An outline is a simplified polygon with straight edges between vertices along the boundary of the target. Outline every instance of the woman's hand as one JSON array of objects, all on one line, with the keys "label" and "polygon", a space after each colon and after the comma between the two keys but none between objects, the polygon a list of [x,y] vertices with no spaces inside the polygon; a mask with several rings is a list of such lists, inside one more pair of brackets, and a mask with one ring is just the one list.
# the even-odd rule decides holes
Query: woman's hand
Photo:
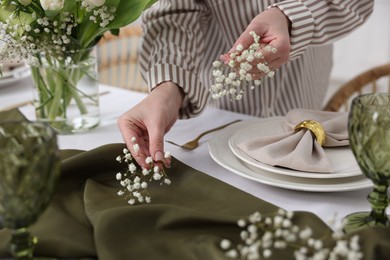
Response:
[{"label": "woman's hand", "polygon": [[[176,121],[178,117],[178,112],[183,100],[184,95],[180,87],[171,82],[164,82],[155,88],[145,99],[125,113],[118,119],[118,126],[121,132],[123,138],[128,148],[138,164],[142,167],[147,168],[148,166],[145,162],[146,157],[151,156],[155,162],[163,161],[169,166],[169,162],[164,161],[164,135],[165,135]],[[132,137],[136,137],[136,142],[139,146],[139,151],[135,151],[133,147],[135,143],[131,141]]]},{"label": "woman's hand", "polygon": [[[241,44],[244,49],[248,49],[250,45],[255,41],[250,34],[251,30],[261,37],[260,42],[262,46],[269,45],[276,48],[277,51],[275,53],[271,51],[267,52],[263,52],[264,56],[263,60],[260,62],[266,62],[268,66],[271,70],[276,70],[283,64],[288,61],[290,50],[291,49],[289,32],[290,22],[288,18],[278,8],[274,7],[262,12],[253,19],[246,29],[237,40],[232,48],[228,53],[221,56],[221,60],[227,63],[230,59],[230,53],[235,52],[238,45]],[[257,60],[252,63],[258,62]],[[261,46],[259,50],[261,52]]]}]

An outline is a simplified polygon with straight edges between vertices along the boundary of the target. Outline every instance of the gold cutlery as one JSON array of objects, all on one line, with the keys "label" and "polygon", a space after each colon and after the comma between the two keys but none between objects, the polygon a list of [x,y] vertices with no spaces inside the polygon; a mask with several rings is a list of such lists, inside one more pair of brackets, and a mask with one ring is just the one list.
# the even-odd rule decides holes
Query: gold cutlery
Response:
[{"label": "gold cutlery", "polygon": [[174,143],[174,142],[167,140],[166,141],[171,144],[175,145],[188,150],[192,150],[198,147],[199,145],[199,140],[204,136],[207,134],[220,130],[230,125],[238,122],[243,120],[237,120],[233,121],[215,128],[205,131],[200,134],[194,139],[182,145]]},{"label": "gold cutlery", "polygon": [[[0,108],[0,112],[3,111],[9,110],[11,109],[23,107],[28,105],[32,105],[33,104],[33,100],[28,100],[23,102],[17,103],[15,104],[4,108]],[[102,96],[111,93],[108,91],[104,91],[100,93],[99,92],[99,96]]]}]

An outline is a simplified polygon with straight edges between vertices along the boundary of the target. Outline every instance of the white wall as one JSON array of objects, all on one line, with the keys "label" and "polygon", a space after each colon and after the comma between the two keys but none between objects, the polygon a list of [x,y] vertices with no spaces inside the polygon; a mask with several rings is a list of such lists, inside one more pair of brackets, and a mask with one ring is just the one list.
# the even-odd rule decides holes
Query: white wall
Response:
[{"label": "white wall", "polygon": [[334,45],[334,64],[331,77],[330,88],[328,96],[332,94],[337,88],[339,86],[358,74],[374,66],[390,62],[390,0],[376,0],[374,6],[374,11],[366,23],[344,38],[337,41]]}]

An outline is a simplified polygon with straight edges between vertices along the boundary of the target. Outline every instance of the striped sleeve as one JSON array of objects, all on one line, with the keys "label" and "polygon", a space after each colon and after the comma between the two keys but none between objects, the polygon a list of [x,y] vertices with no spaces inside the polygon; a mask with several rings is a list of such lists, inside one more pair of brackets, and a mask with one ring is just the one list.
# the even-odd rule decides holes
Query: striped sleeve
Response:
[{"label": "striped sleeve", "polygon": [[288,0],[272,5],[279,8],[291,20],[291,50],[290,59],[293,59],[301,55],[309,45],[321,45],[333,42],[338,39],[346,35],[355,29],[365,21],[373,11],[374,0]]},{"label": "striped sleeve", "polygon": [[200,63],[203,59],[205,44],[203,40],[204,35],[200,21],[204,20],[208,12],[208,8],[204,4],[199,1],[185,0],[176,1],[160,0],[157,4],[145,12],[142,17],[144,37],[141,44],[140,57],[140,63],[144,78],[151,89],[165,81],[172,81],[182,88],[185,94],[187,102],[179,112],[182,118],[190,117],[201,112],[207,102],[208,96],[208,92],[202,82],[198,80],[201,68]]}]

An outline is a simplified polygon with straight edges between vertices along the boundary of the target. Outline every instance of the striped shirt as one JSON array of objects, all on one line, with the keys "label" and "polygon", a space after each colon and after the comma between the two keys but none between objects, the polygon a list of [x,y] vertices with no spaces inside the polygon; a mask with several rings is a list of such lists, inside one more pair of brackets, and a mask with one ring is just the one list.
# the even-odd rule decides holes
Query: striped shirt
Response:
[{"label": "striped shirt", "polygon": [[[284,1],[270,0],[161,0],[142,14],[142,23],[144,34],[141,45],[140,60],[143,76],[151,89],[165,81],[171,81],[182,87],[186,96],[179,114],[181,119],[195,116],[203,110],[207,104],[224,109],[261,117],[284,115],[293,108],[320,109],[327,90],[332,63],[332,42],[346,35],[365,21],[373,10],[373,0],[288,0]],[[273,78],[265,78],[261,86],[246,90],[241,100],[231,101],[228,96],[217,100],[211,99],[209,89],[212,83],[212,62],[218,59],[221,54],[227,53],[254,17],[271,6],[277,6],[291,21],[290,39],[291,45],[290,61],[277,70]]]}]

